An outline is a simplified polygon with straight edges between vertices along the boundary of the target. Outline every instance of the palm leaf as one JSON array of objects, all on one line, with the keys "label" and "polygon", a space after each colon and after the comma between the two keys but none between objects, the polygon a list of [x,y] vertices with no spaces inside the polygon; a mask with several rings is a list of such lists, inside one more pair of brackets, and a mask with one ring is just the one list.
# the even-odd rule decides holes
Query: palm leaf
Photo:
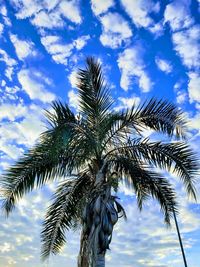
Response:
[{"label": "palm leaf", "polygon": [[137,107],[134,106],[130,109],[125,110],[127,111],[122,111],[115,115],[108,125],[107,134],[102,146],[104,147],[111,142],[117,139],[122,139],[128,136],[123,133],[142,135],[142,131],[149,128],[161,133],[166,134],[170,137],[185,138],[186,122],[182,112],[174,105],[166,101],[151,99],[142,105]]},{"label": "palm leaf", "polygon": [[196,199],[195,186],[195,177],[197,176],[199,168],[199,161],[196,156],[193,152],[188,145],[182,142],[167,143],[155,142],[151,142],[147,139],[138,138],[133,140],[128,139],[127,143],[116,148],[108,152],[107,155],[111,154],[118,155],[118,153],[134,158],[135,160],[148,163],[151,166],[158,167],[162,169],[176,173],[183,182],[189,195]]},{"label": "palm leaf", "polygon": [[161,175],[156,173],[152,171],[145,165],[137,162],[130,158],[120,155],[114,157],[109,163],[111,168],[121,175],[123,181],[125,181],[125,185],[132,188],[135,191],[138,203],[138,207],[142,210],[143,202],[147,200],[150,196],[154,198],[159,202],[161,209],[164,214],[165,222],[170,225],[170,219],[173,215],[173,210],[176,211],[177,206],[175,198],[175,192],[170,183]]},{"label": "palm leaf", "polygon": [[51,253],[56,255],[60,250],[63,245],[66,241],[65,235],[65,231],[73,227],[74,223],[80,220],[80,212],[81,208],[78,206],[82,205],[82,199],[86,199],[88,193],[88,188],[90,187],[91,183],[90,177],[88,176],[87,172],[83,172],[83,173],[76,176],[79,176],[75,179],[65,181],[60,184],[53,198],[53,202],[48,209],[45,220],[43,223],[43,229],[41,233],[42,247],[41,256],[43,260],[49,257]]},{"label": "palm leaf", "polygon": [[88,121],[93,127],[105,117],[109,110],[113,102],[110,95],[107,87],[103,78],[102,74],[101,65],[93,58],[91,57],[86,60],[86,69],[80,69],[77,77],[79,82],[78,85],[78,92],[80,100],[80,109],[82,114]]}]

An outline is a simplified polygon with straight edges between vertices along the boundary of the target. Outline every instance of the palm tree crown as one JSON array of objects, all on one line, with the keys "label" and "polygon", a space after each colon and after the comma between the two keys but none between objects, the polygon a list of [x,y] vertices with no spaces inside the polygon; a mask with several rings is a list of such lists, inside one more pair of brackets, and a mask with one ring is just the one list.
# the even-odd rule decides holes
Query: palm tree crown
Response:
[{"label": "palm tree crown", "polygon": [[[119,181],[122,180],[134,190],[140,210],[144,202],[151,196],[158,201],[163,212],[166,224],[170,224],[170,218],[177,209],[176,196],[173,186],[162,174],[155,171],[155,167],[168,171],[174,172],[179,176],[185,187],[188,194],[195,197],[195,176],[198,169],[198,162],[193,152],[184,141],[185,133],[186,124],[183,114],[177,107],[166,101],[151,99],[143,104],[124,111],[113,111],[112,106],[114,102],[104,81],[100,64],[93,58],[87,58],[85,69],[79,70],[77,78],[77,87],[79,99],[79,115],[75,116],[68,106],[58,101],[52,103],[53,111],[46,111],[49,126],[48,130],[41,134],[39,142],[5,172],[1,179],[4,197],[3,208],[8,215],[13,209],[18,199],[35,188],[39,188],[47,182],[63,177],[65,178],[59,185],[53,197],[53,204],[48,208],[41,235],[42,245],[42,258],[47,258],[51,253],[56,254],[65,242],[65,232],[79,223],[82,227],[81,243],[78,264],[80,266],[105,266],[104,255],[111,241],[113,227],[120,215],[125,216],[125,212],[115,196],[111,194],[113,189],[117,191]],[[151,129],[157,132],[164,134],[168,137],[169,142],[153,142],[148,138],[143,138],[142,133],[143,129]],[[177,141],[170,142],[172,138]]]}]

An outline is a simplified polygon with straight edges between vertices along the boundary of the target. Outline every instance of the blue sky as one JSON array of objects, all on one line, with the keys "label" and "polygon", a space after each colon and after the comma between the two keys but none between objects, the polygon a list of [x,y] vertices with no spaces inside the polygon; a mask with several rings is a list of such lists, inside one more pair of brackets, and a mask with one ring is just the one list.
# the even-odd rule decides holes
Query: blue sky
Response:
[{"label": "blue sky", "polygon": [[[137,104],[153,96],[170,100],[182,108],[188,120],[188,140],[193,148],[198,154],[200,143],[200,48],[199,44],[200,28],[199,23],[200,1],[194,0],[163,1],[143,0],[79,0],[4,0],[0,5],[0,155],[0,172],[4,170],[37,141],[39,134],[46,129],[43,108],[48,108],[52,100],[59,99],[67,102],[76,113],[78,102],[76,91],[76,72],[79,67],[83,67],[86,56],[91,55],[97,57],[102,64],[105,78],[115,100],[115,109],[119,110]],[[169,230],[165,227],[158,205],[152,201],[147,204],[142,213],[138,211],[133,193],[122,185],[119,194],[127,212],[128,222],[121,221],[115,228],[111,249],[107,256],[107,266],[146,267],[179,267],[183,265],[174,225]],[[79,246],[79,233],[67,233],[68,243],[60,255],[51,258],[49,262],[43,264],[39,261],[40,247],[39,235],[46,208],[49,203],[50,195],[56,187],[49,184],[43,190],[29,194],[21,201],[7,221],[2,215],[0,219],[0,267],[11,266],[21,267],[60,266],[76,267],[76,258]],[[173,174],[170,178],[177,190],[180,203],[180,213],[179,220],[189,267],[198,267],[200,260],[200,204],[186,198],[183,187]],[[147,131],[146,135],[152,134]]]}]

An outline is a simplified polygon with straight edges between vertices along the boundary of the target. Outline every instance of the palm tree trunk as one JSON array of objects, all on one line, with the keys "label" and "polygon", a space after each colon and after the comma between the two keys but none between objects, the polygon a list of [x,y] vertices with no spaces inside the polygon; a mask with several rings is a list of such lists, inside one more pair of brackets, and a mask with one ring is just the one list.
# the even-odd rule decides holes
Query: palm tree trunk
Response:
[{"label": "palm tree trunk", "polygon": [[82,226],[82,228],[80,242],[80,248],[78,258],[77,267],[89,267],[89,257],[87,248],[87,244],[88,240],[87,239],[87,235],[86,235],[84,230]]},{"label": "palm tree trunk", "polygon": [[185,255],[183,246],[181,237],[178,224],[175,212],[174,213],[174,208],[173,211],[174,219],[175,223],[177,232],[179,240],[179,244],[180,244],[182,255],[184,263],[184,266],[187,267],[187,263]]},{"label": "palm tree trunk", "polygon": [[97,255],[96,266],[93,267],[105,267],[105,253],[101,253],[103,254],[99,254]]}]

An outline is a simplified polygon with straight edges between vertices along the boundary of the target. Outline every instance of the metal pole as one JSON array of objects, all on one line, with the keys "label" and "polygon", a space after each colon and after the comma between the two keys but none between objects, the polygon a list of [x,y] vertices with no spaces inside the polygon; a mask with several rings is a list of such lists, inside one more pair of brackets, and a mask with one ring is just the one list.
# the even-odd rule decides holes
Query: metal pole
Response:
[{"label": "metal pole", "polygon": [[174,219],[175,223],[178,236],[181,249],[182,254],[185,267],[188,267],[185,255],[183,246],[181,237],[179,229],[177,220],[176,215],[174,211],[174,208],[173,211]]}]

